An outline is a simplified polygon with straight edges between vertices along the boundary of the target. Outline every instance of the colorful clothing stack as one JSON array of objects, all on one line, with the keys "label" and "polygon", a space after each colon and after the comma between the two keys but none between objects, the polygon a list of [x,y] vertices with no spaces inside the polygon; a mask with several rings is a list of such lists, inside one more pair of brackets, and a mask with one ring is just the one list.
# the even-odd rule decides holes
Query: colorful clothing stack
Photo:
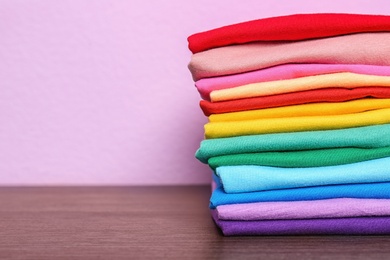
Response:
[{"label": "colorful clothing stack", "polygon": [[299,14],[257,20],[231,25],[192,35],[188,39],[190,49],[193,53],[189,67],[202,99],[200,105],[209,122],[205,126],[205,138],[196,154],[197,158],[211,167],[216,186],[210,200],[211,213],[216,223],[225,235],[284,235],[307,234],[390,234],[390,16],[347,14]]}]

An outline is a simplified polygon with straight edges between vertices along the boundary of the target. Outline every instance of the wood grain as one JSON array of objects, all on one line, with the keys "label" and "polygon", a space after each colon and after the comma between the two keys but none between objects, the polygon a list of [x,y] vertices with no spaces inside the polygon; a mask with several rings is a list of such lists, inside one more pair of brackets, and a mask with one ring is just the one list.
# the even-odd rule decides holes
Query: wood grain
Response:
[{"label": "wood grain", "polygon": [[211,219],[208,209],[208,200],[211,189],[207,186],[183,186],[171,187],[72,187],[0,188],[0,259],[174,259],[319,259],[388,259],[390,255],[390,236],[293,236],[245,237],[223,237]]}]

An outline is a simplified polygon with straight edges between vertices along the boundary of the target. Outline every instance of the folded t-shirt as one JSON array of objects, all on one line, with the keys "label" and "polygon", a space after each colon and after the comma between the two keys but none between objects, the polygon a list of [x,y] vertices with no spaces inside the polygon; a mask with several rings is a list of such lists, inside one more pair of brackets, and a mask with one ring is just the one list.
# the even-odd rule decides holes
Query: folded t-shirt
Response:
[{"label": "folded t-shirt", "polygon": [[218,138],[202,140],[199,148],[196,152],[196,158],[206,164],[210,158],[224,155],[269,152],[312,150],[320,149],[349,147],[362,148],[370,148],[390,146],[390,124],[384,124],[382,125],[375,125],[360,127],[332,130],[293,132],[253,135],[224,138]]},{"label": "folded t-shirt", "polygon": [[231,75],[201,79],[194,84],[203,99],[210,100],[210,92],[216,90],[231,88],[247,84],[271,81],[297,78],[301,77],[333,73],[342,72],[350,72],[358,74],[375,75],[390,76],[390,66],[381,66],[358,64],[285,64],[281,65],[249,72]]},{"label": "folded t-shirt", "polygon": [[257,41],[299,40],[313,38],[318,38],[360,32],[390,31],[390,17],[381,15],[353,14],[331,13],[316,13],[314,14],[299,14],[259,19],[225,26],[211,30],[194,34],[188,37],[189,49],[194,53],[221,46]]},{"label": "folded t-shirt", "polygon": [[360,183],[390,182],[390,157],[383,158],[348,164],[344,164],[331,166],[300,168],[286,168],[263,166],[250,165],[234,166],[229,165],[225,166],[217,167],[215,171],[216,175],[220,178],[223,188],[226,193],[236,193],[271,190],[330,185]]},{"label": "folded t-shirt", "polygon": [[204,125],[205,131],[205,137],[208,139],[226,137],[272,133],[294,132],[314,130],[326,130],[347,128],[363,126],[383,124],[390,123],[390,108],[383,108],[385,109],[380,109],[357,113],[338,115],[316,116],[289,117],[283,118],[269,118],[252,120],[221,122],[210,122]]},{"label": "folded t-shirt", "polygon": [[221,156],[211,157],[208,161],[209,166],[213,169],[222,166],[245,165],[255,165],[279,167],[299,168],[302,167],[316,167],[338,165],[346,164],[381,158],[388,157],[390,156],[390,146],[374,148],[336,148],[312,150],[293,151],[273,152],[248,153],[224,155]]},{"label": "folded t-shirt", "polygon": [[188,66],[195,81],[204,78],[234,74],[257,70],[288,63],[310,63],[333,64],[356,64],[379,65],[390,65],[390,33],[386,32],[380,32],[376,33],[363,33],[339,36],[328,38],[308,40],[297,42],[278,42],[262,43],[260,42],[229,46],[212,49],[192,55],[191,60]]},{"label": "folded t-shirt", "polygon": [[338,115],[349,114],[386,108],[390,108],[390,99],[368,99],[370,98],[341,102],[332,102],[334,103],[323,102],[308,104],[295,105],[273,108],[259,109],[255,110],[235,112],[220,114],[213,114],[208,117],[209,122],[219,122],[240,121],[261,119],[270,118],[283,118],[290,117],[313,116]]},{"label": "folded t-shirt", "polygon": [[262,202],[293,201],[314,200],[340,198],[353,198],[376,199],[390,199],[390,182],[362,184],[351,184],[333,185],[298,188],[275,190],[230,194],[225,192],[224,191],[218,179],[214,175],[214,180],[218,187],[212,192],[209,206],[213,209],[221,205],[245,203]]},{"label": "folded t-shirt", "polygon": [[231,100],[254,97],[296,92],[301,91],[319,89],[331,87],[341,87],[351,89],[351,88],[379,86],[390,87],[390,76],[383,76],[359,74],[347,72],[342,72],[338,73],[309,76],[292,79],[266,82],[256,83],[241,86],[233,88],[212,91],[210,95],[211,101],[215,102]]},{"label": "folded t-shirt", "polygon": [[211,214],[216,224],[225,236],[259,235],[390,235],[390,217],[386,216],[374,217],[362,217],[340,218],[306,219],[272,220],[239,221],[225,220],[219,219],[216,211],[211,209]]},{"label": "folded t-shirt", "polygon": [[326,218],[356,217],[371,216],[390,216],[390,199],[367,199],[345,198],[338,198],[336,199],[332,199],[301,201],[263,202],[253,203],[244,203],[218,206],[216,210],[218,214],[218,218],[222,220],[245,220],[249,221],[254,220],[266,220],[289,219],[303,219]]},{"label": "folded t-shirt", "polygon": [[368,97],[377,98],[390,98],[390,88],[386,87],[361,87],[352,89],[340,88],[328,88],[311,90],[288,93],[242,99],[216,102],[211,102],[203,100],[200,101],[200,106],[206,116],[213,114],[215,114],[260,109],[303,104],[319,102],[339,102],[346,101]]}]

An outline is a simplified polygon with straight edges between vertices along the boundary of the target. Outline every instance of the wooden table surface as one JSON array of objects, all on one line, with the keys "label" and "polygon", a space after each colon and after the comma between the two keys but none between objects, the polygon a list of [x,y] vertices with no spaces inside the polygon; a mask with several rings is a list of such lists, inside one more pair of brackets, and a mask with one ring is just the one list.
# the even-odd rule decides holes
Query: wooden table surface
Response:
[{"label": "wooden table surface", "polygon": [[390,259],[390,236],[308,236],[224,237],[215,226],[208,210],[208,201],[211,189],[207,186],[178,186],[176,187],[70,187],[0,188],[0,259],[174,259],[385,259]]}]

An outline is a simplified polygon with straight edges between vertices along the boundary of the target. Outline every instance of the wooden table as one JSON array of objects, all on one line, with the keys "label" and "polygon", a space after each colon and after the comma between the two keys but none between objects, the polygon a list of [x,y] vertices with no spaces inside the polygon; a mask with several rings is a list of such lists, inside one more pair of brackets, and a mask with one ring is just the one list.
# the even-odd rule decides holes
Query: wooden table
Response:
[{"label": "wooden table", "polygon": [[176,187],[72,187],[0,188],[0,259],[174,259],[338,259],[390,259],[390,236],[323,236],[223,237],[210,218],[208,207],[208,200],[211,189],[207,186],[178,186]]}]

